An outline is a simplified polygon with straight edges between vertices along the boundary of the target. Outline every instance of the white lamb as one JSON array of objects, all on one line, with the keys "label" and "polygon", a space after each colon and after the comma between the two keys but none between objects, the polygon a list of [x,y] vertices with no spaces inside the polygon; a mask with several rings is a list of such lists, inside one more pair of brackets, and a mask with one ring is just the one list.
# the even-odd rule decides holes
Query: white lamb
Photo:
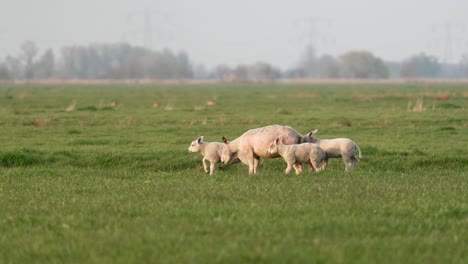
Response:
[{"label": "white lamb", "polygon": [[[215,142],[203,142],[204,138],[205,137],[201,136],[192,142],[188,149],[189,152],[200,152],[203,157],[202,161],[204,170],[207,174],[209,172],[210,175],[213,175],[216,165],[221,159],[222,149],[225,143]],[[207,161],[211,163],[208,171],[208,166]]]},{"label": "white lamb", "polygon": [[317,144],[325,151],[326,155],[324,162],[324,168],[327,168],[329,158],[337,158],[342,157],[343,161],[345,165],[345,171],[349,172],[353,170],[358,166],[359,160],[355,154],[357,150],[359,153],[359,158],[362,158],[362,154],[360,149],[357,144],[350,139],[346,138],[326,139],[318,139],[315,135],[318,131],[318,129],[315,129],[303,137],[303,141]]},{"label": "white lamb", "polygon": [[278,154],[283,157],[287,164],[287,167],[285,171],[286,174],[289,174],[293,166],[297,175],[302,172],[302,163],[307,163],[310,167],[310,171],[318,171],[322,170],[320,166],[326,157],[325,153],[317,144],[309,143],[297,144],[285,145],[280,142],[280,138],[277,138],[268,148],[267,152],[271,154]]}]

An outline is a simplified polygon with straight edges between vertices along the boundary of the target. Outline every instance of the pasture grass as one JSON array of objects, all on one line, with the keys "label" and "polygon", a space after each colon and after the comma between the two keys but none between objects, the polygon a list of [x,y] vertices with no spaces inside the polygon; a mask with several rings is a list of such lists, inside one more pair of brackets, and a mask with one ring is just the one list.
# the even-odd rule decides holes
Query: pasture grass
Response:
[{"label": "pasture grass", "polygon": [[[0,234],[0,263],[340,263],[468,263],[468,99],[467,84],[408,84],[326,84],[304,85],[270,84],[163,85],[0,85]],[[285,164],[282,159],[264,160],[257,175],[248,175],[246,165],[219,165],[213,177],[202,172],[201,155],[187,152],[188,144],[202,134],[207,141],[221,141],[222,135],[232,140],[249,129],[271,124],[288,124],[304,134],[318,127],[321,138],[350,137],[360,146],[364,156],[356,172],[347,174],[341,161],[333,158],[326,172],[284,175]],[[66,110],[75,101],[76,107]]]}]

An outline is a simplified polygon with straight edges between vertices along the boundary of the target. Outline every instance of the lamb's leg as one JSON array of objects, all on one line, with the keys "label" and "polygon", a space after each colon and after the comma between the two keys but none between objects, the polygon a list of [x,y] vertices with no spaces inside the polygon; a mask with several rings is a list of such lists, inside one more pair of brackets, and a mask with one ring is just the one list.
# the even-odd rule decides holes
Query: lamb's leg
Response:
[{"label": "lamb's leg", "polygon": [[206,173],[210,172],[208,168],[207,159],[204,157],[202,160],[203,166],[205,173]]},{"label": "lamb's leg", "polygon": [[315,171],[314,170],[314,168],[311,162],[307,162],[307,164],[309,168],[309,172]]},{"label": "lamb's leg", "polygon": [[213,175],[214,171],[216,167],[217,162],[210,161],[211,165],[210,163],[210,175]]},{"label": "lamb's leg", "polygon": [[314,168],[316,172],[317,172],[321,171],[320,160],[312,159],[311,158],[310,165],[311,163],[311,168]]},{"label": "lamb's leg", "polygon": [[289,174],[292,169],[293,165],[293,162],[287,162],[287,167],[285,171],[286,174]]},{"label": "lamb's leg", "polygon": [[302,163],[294,163],[294,165],[293,165],[295,172],[296,170],[296,175],[300,174],[301,172],[302,174]]},{"label": "lamb's leg", "polygon": [[301,163],[295,163],[293,166],[295,170],[296,175],[300,174],[300,172],[301,174],[303,170],[302,165]]},{"label": "lamb's leg", "polygon": [[321,165],[322,170],[325,170],[327,168],[328,164],[328,158],[326,158],[323,160],[322,167]]},{"label": "lamb's leg", "polygon": [[353,170],[356,169],[360,161],[357,157],[353,155],[351,158],[352,166]]},{"label": "lamb's leg", "polygon": [[343,155],[343,161],[345,165],[345,172],[348,172],[352,171],[353,168],[351,167],[353,166],[351,161],[349,157]]}]

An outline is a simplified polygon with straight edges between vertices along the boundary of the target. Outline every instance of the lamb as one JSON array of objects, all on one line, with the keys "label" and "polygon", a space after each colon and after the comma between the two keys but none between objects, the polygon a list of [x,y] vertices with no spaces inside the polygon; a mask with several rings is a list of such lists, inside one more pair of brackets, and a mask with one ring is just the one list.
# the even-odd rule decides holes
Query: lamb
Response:
[{"label": "lamb", "polygon": [[303,137],[304,142],[316,143],[325,151],[326,155],[324,162],[324,168],[328,167],[328,158],[337,158],[342,157],[343,161],[345,165],[345,171],[348,172],[354,170],[357,166],[360,160],[355,156],[356,150],[359,152],[359,158],[362,158],[362,154],[360,149],[357,144],[350,139],[346,138],[326,139],[320,139],[314,136],[318,133],[318,129],[315,129]]},{"label": "lamb", "polygon": [[317,144],[309,143],[285,145],[280,142],[280,138],[278,138],[268,147],[268,153],[273,154],[278,154],[283,157],[287,164],[287,167],[285,171],[286,174],[289,174],[292,168],[294,167],[296,175],[302,172],[302,163],[307,163],[310,167],[310,171],[314,171],[319,172],[321,169],[321,165],[326,157],[325,153]]},{"label": "lamb", "polygon": [[240,161],[249,166],[249,174],[256,174],[260,158],[274,158],[279,157],[279,153],[271,154],[267,152],[270,143],[279,137],[283,139],[283,144],[296,144],[301,143],[302,137],[296,130],[289,126],[275,125],[263,127],[249,130],[239,137],[232,141],[228,141],[224,136],[223,140],[225,144],[222,151],[221,161],[227,164],[233,159],[234,155],[237,155],[237,157]]},{"label": "lamb", "polygon": [[[222,149],[225,144],[218,142],[204,142],[204,138],[205,137],[201,136],[192,142],[188,149],[189,152],[200,152],[203,157],[202,161],[204,170],[207,174],[209,172],[210,175],[213,175],[216,165],[221,159]],[[211,163],[208,171],[208,166],[207,161]]]}]

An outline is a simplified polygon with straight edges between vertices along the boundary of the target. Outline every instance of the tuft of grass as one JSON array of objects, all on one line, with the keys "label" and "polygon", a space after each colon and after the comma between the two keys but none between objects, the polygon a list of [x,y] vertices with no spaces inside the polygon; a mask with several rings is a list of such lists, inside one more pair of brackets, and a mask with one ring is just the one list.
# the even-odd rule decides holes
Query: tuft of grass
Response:
[{"label": "tuft of grass", "polygon": [[32,150],[23,149],[21,150],[12,151],[6,152],[0,152],[0,167],[5,167],[9,168],[11,167],[30,166],[51,161],[45,157],[44,153],[38,151]]}]

